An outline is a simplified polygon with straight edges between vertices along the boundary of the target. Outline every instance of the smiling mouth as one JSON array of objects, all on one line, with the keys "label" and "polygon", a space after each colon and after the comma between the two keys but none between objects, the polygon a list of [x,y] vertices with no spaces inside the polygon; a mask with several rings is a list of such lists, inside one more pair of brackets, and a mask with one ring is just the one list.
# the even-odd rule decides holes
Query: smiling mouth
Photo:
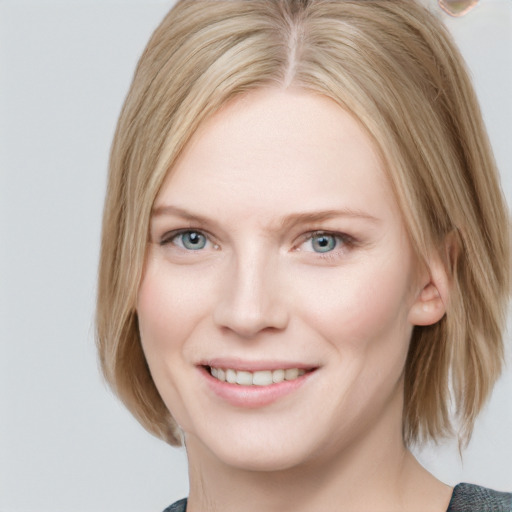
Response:
[{"label": "smiling mouth", "polygon": [[212,377],[221,382],[226,382],[232,384],[237,384],[241,386],[267,386],[280,383],[286,381],[292,381],[297,379],[314,369],[309,370],[294,368],[254,371],[254,372],[242,370],[238,370],[226,368],[219,368],[208,366],[206,368]]}]

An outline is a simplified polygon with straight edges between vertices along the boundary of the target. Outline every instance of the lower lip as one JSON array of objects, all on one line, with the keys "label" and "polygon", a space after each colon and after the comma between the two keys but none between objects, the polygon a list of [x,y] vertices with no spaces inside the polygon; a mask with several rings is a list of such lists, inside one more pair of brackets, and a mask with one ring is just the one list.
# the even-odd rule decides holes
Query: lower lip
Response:
[{"label": "lower lip", "polygon": [[313,371],[308,372],[301,376],[293,380],[276,383],[266,386],[259,386],[255,385],[249,386],[245,386],[221,381],[213,377],[206,368],[201,367],[201,372],[205,378],[210,389],[219,397],[233,406],[243,408],[257,408],[269,405],[292,393],[302,386],[309,378],[312,375]]}]

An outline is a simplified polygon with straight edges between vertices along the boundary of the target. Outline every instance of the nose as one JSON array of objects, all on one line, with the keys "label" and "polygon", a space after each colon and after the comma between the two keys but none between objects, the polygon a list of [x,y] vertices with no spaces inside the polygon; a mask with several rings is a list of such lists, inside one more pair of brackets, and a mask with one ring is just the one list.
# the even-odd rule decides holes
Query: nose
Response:
[{"label": "nose", "polygon": [[263,331],[279,331],[285,329],[289,321],[289,313],[285,299],[285,294],[279,282],[279,273],[277,261],[260,256],[253,255],[252,257],[242,258],[237,258],[231,264],[221,285],[221,292],[214,311],[214,321],[219,328],[227,329],[244,338],[252,338]]}]

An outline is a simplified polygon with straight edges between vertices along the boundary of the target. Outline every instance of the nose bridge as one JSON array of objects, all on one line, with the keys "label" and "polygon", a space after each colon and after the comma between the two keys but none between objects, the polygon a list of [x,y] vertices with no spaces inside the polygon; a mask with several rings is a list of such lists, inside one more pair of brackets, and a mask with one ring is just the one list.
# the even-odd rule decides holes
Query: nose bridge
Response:
[{"label": "nose bridge", "polygon": [[279,284],[280,283],[278,255],[269,250],[262,244],[248,244],[233,253],[233,259],[229,263],[229,268],[225,280],[222,284],[222,292],[215,311],[215,320],[218,325],[229,329],[244,337],[251,337],[264,329],[282,329],[286,326],[288,319],[288,314]]}]

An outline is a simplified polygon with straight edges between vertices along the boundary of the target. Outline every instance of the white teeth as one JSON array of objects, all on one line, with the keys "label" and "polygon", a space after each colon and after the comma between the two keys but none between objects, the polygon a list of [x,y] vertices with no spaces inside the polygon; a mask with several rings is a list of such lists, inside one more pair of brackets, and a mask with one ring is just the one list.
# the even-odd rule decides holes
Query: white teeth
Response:
[{"label": "white teeth", "polygon": [[253,373],[252,380],[252,384],[255,385],[261,386],[265,386],[269,385],[273,383],[272,375],[272,371],[258,371]]},{"label": "white teeth", "polygon": [[227,369],[226,372],[226,381],[229,383],[236,383],[237,377],[237,373],[236,371],[231,369]]},{"label": "white teeth", "polygon": [[281,369],[277,369],[279,370],[274,370],[272,373],[272,379],[274,383],[278,383],[284,381],[285,379],[285,370]]},{"label": "white teeth", "polygon": [[237,371],[236,374],[236,383],[240,385],[246,385],[244,386],[252,385],[253,381],[253,376],[251,372],[243,371]]},{"label": "white teeth", "polygon": [[293,368],[289,369],[286,369],[285,372],[285,380],[292,380],[297,378],[299,373],[297,368]]},{"label": "white teeth", "polygon": [[305,369],[292,368],[288,369],[266,370],[253,372],[230,369],[225,369],[210,367],[210,371],[212,376],[220,381],[245,386],[249,386],[253,385],[260,386],[266,386],[279,382],[294,380],[306,373]]}]

